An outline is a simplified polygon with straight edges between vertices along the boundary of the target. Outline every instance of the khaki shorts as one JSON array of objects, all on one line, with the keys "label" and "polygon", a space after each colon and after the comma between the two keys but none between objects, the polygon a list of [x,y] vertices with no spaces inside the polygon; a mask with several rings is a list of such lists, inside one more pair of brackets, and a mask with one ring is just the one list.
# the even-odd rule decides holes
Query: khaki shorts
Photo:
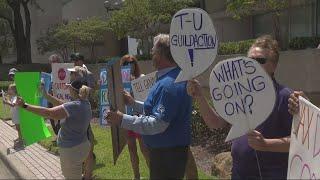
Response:
[{"label": "khaki shorts", "polygon": [[88,155],[90,150],[90,141],[86,141],[81,144],[70,148],[59,148],[60,157],[60,161],[62,172],[62,173],[66,179],[81,179],[82,177],[82,166]]}]

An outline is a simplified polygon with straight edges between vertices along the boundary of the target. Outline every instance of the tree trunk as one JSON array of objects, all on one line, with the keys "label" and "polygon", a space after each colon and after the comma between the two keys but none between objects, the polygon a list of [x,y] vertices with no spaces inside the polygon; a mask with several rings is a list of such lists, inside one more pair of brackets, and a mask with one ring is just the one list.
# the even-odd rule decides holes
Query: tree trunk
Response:
[{"label": "tree trunk", "polygon": [[25,62],[27,64],[32,63],[31,54],[31,44],[30,40],[31,32],[30,34],[31,25],[31,21],[30,12],[28,6],[28,1],[22,3],[23,5],[24,10],[25,14],[25,23],[26,21],[25,30],[25,46],[26,50],[25,55],[26,55]]},{"label": "tree trunk", "polygon": [[98,62],[97,59],[95,59],[94,46],[95,48],[95,40],[91,45],[91,61],[95,60],[93,61],[96,63]]},{"label": "tree trunk", "polygon": [[278,15],[275,13],[272,14],[273,26],[273,31],[275,39],[278,41],[279,45],[279,46],[282,50],[284,48],[283,45],[284,44],[282,40],[281,34],[280,19],[279,15]]},{"label": "tree trunk", "polygon": [[0,64],[3,64],[2,59],[2,55],[0,53]]},{"label": "tree trunk", "polygon": [[26,62],[26,46],[24,32],[24,27],[20,9],[20,4],[16,2],[15,6],[12,7],[14,16],[14,21],[15,31],[14,33],[15,41],[17,49],[17,63],[20,64],[25,64]]}]

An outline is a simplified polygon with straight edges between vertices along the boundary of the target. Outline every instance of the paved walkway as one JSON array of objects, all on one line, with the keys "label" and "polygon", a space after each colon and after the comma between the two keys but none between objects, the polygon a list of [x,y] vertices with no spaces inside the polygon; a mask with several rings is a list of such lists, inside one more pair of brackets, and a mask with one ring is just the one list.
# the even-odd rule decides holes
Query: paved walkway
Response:
[{"label": "paved walkway", "polygon": [[[64,179],[61,172],[60,163],[59,157],[56,156],[50,153],[44,148],[37,143],[27,147],[22,150],[16,151],[12,149],[13,145],[13,140],[18,137],[17,131],[15,130],[9,125],[1,120],[0,121],[0,144],[4,146],[7,150],[6,158],[11,159],[9,158],[14,158],[21,162],[36,178],[41,179]],[[19,169],[14,170],[19,172]],[[24,178],[26,177],[21,177]]]}]

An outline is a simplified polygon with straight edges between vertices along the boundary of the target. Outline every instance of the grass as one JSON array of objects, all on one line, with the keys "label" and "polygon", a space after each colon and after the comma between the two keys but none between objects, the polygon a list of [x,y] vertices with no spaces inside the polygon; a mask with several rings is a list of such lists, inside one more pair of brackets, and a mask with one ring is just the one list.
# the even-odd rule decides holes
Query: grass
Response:
[{"label": "grass", "polygon": [[0,100],[0,119],[5,119],[3,120],[11,118],[10,107],[8,105],[4,106],[2,101],[2,97]]},{"label": "grass", "polygon": [[[94,151],[97,158],[96,162],[96,166],[94,170],[94,174],[97,179],[133,179],[133,174],[130,161],[129,152],[126,146],[118,160],[115,166],[113,164],[113,160],[112,145],[110,129],[108,128],[102,128],[98,125],[91,125],[96,139],[96,143]],[[139,156],[140,160],[140,171],[141,177],[149,177],[149,171],[144,160],[143,156],[140,151],[140,149],[138,149]],[[51,151],[57,153],[57,147],[51,142],[52,138],[48,138],[48,139],[41,141],[40,144]],[[207,175],[200,170],[199,171],[199,179],[214,179],[214,177]],[[52,132],[51,127],[50,130]]]}]

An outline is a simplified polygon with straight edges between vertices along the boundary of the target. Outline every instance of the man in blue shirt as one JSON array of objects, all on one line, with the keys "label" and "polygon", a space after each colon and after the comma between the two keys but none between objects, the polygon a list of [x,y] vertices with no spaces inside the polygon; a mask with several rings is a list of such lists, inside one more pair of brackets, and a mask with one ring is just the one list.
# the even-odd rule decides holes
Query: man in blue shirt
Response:
[{"label": "man in blue shirt", "polygon": [[[122,112],[109,112],[107,116],[107,121],[114,125],[121,125],[121,127],[141,134],[144,142],[149,150],[150,160],[150,179],[182,179],[184,176],[188,157],[189,147],[191,140],[191,131],[190,122],[192,107],[192,98],[187,94],[186,87],[186,82],[174,83],[175,80],[181,70],[176,64],[170,52],[170,39],[168,34],[160,34],[154,38],[154,46],[152,49],[152,58],[154,65],[158,71],[157,76],[157,81],[150,91],[148,97],[144,103],[144,109],[145,115],[141,116],[133,116],[121,113]],[[136,104],[134,107],[138,107]]]}]

